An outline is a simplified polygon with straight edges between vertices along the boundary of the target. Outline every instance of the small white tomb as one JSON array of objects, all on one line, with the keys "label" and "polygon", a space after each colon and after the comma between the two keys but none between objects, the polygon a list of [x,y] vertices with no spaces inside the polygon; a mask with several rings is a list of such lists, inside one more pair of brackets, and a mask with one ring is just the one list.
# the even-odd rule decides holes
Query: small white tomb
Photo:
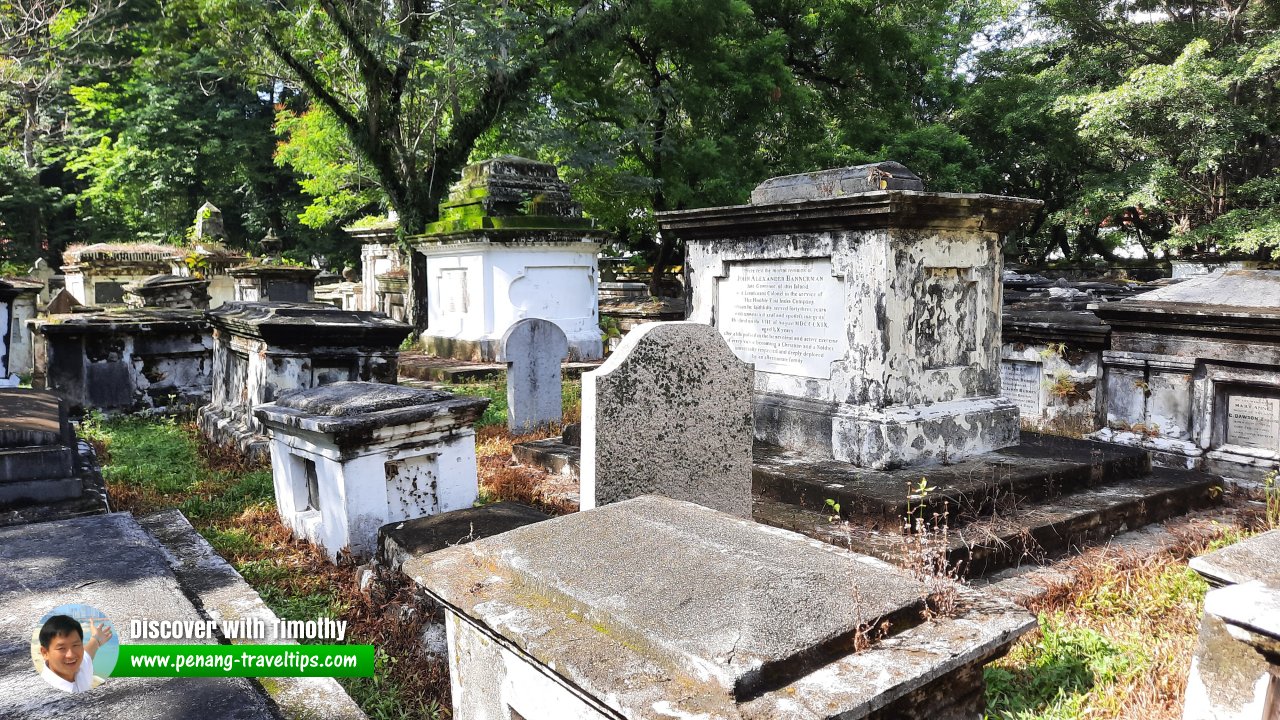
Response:
[{"label": "small white tomb", "polygon": [[333,560],[345,549],[360,559],[373,555],[379,529],[383,524],[470,507],[478,495],[474,424],[489,402],[485,399],[379,383],[340,382],[287,394],[275,402],[257,407],[255,415],[271,433],[270,450],[277,509],[285,525],[298,535],[320,545]]}]

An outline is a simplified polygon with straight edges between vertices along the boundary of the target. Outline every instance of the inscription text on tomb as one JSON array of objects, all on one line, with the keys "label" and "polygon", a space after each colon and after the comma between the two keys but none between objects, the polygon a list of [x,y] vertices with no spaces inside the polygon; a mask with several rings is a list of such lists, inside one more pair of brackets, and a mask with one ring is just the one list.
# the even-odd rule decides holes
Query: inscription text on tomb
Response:
[{"label": "inscription text on tomb", "polygon": [[1280,398],[1239,395],[1229,395],[1228,400],[1226,431],[1226,442],[1230,444],[1263,449],[1280,452]]},{"label": "inscription text on tomb", "polygon": [[848,345],[844,306],[845,296],[843,280],[832,276],[831,258],[796,259],[734,263],[727,264],[727,277],[720,279],[717,286],[717,326],[734,352],[745,361],[755,363],[755,370],[815,378],[830,379],[831,363],[847,354]]}]

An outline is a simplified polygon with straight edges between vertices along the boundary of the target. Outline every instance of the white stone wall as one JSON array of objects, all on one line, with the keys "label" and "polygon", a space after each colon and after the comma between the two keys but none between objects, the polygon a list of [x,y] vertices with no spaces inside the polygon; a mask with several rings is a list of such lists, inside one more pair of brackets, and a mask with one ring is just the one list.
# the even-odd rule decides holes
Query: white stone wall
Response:
[{"label": "white stone wall", "polygon": [[455,720],[503,720],[518,717],[528,720],[606,720],[616,717],[616,713],[599,709],[579,692],[566,685],[558,676],[550,675],[514,653],[452,611],[446,612],[446,632],[448,644],[452,703]]},{"label": "white stone wall", "polygon": [[[439,432],[426,422],[379,429],[376,441],[358,449],[336,447],[331,437],[272,424],[270,450],[277,507],[283,522],[299,535],[324,548],[331,560],[345,549],[364,559],[375,553],[378,528],[387,523],[470,507],[479,495],[474,431],[470,426]],[[314,470],[316,488],[319,508],[308,506],[308,462]]]},{"label": "white stone wall", "polygon": [[482,348],[483,360],[496,358],[502,336],[513,323],[524,318],[540,318],[556,323],[568,338],[572,360],[598,359],[603,356],[598,319],[598,295],[597,244],[584,242],[542,243],[479,243],[424,245],[418,249],[427,257],[427,328],[422,337],[474,343]]}]

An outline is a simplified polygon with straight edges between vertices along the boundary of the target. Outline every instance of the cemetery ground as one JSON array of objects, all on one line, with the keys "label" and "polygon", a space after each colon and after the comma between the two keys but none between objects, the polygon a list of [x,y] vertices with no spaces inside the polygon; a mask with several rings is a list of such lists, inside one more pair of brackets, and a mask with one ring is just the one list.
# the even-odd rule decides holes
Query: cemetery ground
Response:
[{"label": "cemetery ground", "polygon": [[[449,681],[446,660],[426,655],[421,639],[427,613],[408,583],[381,577],[361,588],[360,570],[350,564],[328,564],[322,551],[291,536],[275,513],[270,469],[203,441],[190,419],[125,417],[107,419],[91,414],[80,431],[97,446],[115,509],[141,515],[178,507],[282,619],[344,618],[351,624],[347,642],[373,643],[379,650],[376,677],[343,681],[345,688],[371,718],[449,718]],[[1273,494],[1270,512],[1257,501],[1233,496],[1220,508],[1166,523],[1159,531],[1159,548],[1098,547],[1037,572],[1039,592],[1024,603],[1039,616],[1039,630],[1021,638],[1008,655],[987,667],[988,718],[1178,718],[1207,586],[1185,561],[1278,524],[1280,503]],[[450,391],[487,396],[493,401],[478,425],[477,452],[480,467],[481,501],[517,500],[556,514],[574,509],[574,502],[557,493],[555,480],[540,471],[510,465],[512,442],[551,436],[552,431],[515,438],[505,428],[505,389],[499,382],[449,386]],[[580,383],[565,383],[565,421],[575,421],[580,413]]]}]

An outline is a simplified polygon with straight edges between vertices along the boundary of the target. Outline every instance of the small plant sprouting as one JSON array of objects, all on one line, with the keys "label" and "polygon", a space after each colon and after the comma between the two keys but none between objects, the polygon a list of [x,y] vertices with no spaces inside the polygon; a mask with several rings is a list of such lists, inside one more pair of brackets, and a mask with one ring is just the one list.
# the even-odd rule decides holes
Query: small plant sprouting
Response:
[{"label": "small plant sprouting", "polygon": [[1275,529],[1280,528],[1280,484],[1280,472],[1273,470],[1265,476],[1263,483],[1263,488],[1266,510],[1265,517],[1268,529]]},{"label": "small plant sprouting", "polygon": [[1053,357],[1064,357],[1066,352],[1066,347],[1065,343],[1058,342],[1060,343],[1048,343],[1044,349],[1040,351],[1039,355],[1043,359],[1049,359]]},{"label": "small plant sprouting", "polygon": [[834,522],[840,518],[840,503],[831,498],[827,498],[824,503],[824,507],[829,513],[828,519],[830,522]]},{"label": "small plant sprouting", "polygon": [[907,486],[907,513],[903,520],[903,557],[906,567],[926,588],[926,617],[953,615],[957,609],[958,598],[957,583],[961,581],[960,567],[951,563],[948,556],[950,544],[949,526],[950,502],[944,500],[941,511],[930,512],[927,499],[937,488],[928,484],[927,478],[922,477],[919,483]]}]

